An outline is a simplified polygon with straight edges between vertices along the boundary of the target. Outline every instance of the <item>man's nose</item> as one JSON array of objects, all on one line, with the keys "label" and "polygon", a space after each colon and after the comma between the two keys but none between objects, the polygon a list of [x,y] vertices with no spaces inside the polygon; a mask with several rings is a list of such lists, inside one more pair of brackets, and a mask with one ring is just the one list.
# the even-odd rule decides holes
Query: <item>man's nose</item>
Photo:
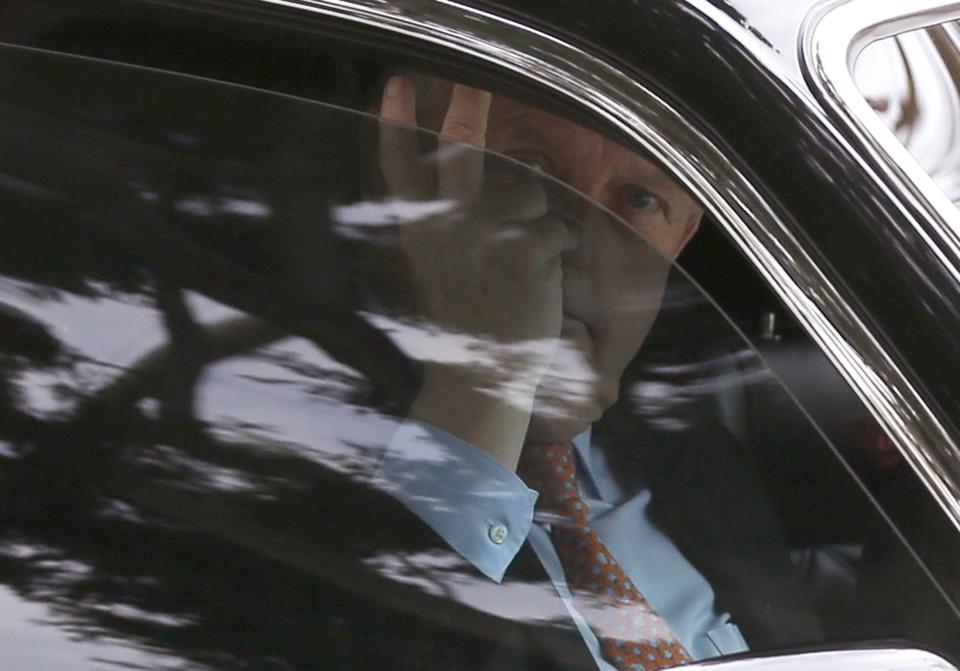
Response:
[{"label": "man's nose", "polygon": [[604,208],[609,209],[612,203],[610,195],[610,179],[605,170],[587,165],[575,178],[570,180],[569,185],[582,197],[578,199],[575,209],[576,218],[583,222],[592,218],[597,219],[599,214],[603,212]]},{"label": "man's nose", "polygon": [[582,270],[587,267],[589,258],[588,250],[589,242],[589,230],[595,217],[595,208],[581,205],[585,200],[578,196],[575,203],[571,203],[569,198],[564,198],[565,206],[551,207],[549,216],[555,216],[562,221],[566,229],[563,243],[562,260],[566,270]]},{"label": "man's nose", "polygon": [[604,203],[611,179],[611,170],[603,162],[588,158],[583,164],[579,165],[569,174],[567,183],[574,189],[595,203]]},{"label": "man's nose", "polygon": [[609,217],[599,204],[603,195],[605,181],[595,172],[593,178],[588,174],[576,179],[570,179],[564,187],[548,191],[548,196],[550,215],[560,217],[566,228],[567,232],[564,246],[563,259],[565,267],[570,270],[581,270],[587,267],[589,260],[588,248],[591,231],[605,222],[609,225]]}]

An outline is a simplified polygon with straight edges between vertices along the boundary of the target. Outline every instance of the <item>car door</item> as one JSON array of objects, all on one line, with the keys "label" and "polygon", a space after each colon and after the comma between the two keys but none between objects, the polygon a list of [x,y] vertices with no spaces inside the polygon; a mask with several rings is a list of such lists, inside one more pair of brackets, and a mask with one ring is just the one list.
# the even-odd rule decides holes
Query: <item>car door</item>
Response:
[{"label": "car door", "polygon": [[[471,515],[529,490],[483,453],[474,418],[496,410],[498,421],[479,424],[507,435],[510,413],[529,401],[526,423],[575,418],[580,484],[598,530],[630,579],[696,660],[743,653],[759,656],[893,640],[957,659],[956,583],[942,566],[956,556],[957,536],[904,452],[831,364],[847,344],[825,345],[838,331],[780,298],[785,279],[731,242],[729,202],[742,195],[739,182],[709,183],[702,168],[719,160],[715,146],[687,152],[701,130],[680,108],[660,106],[647,78],[628,76],[586,49],[545,50],[557,38],[477,12],[472,33],[458,7],[99,2],[82,8],[52,1],[11,3],[2,10],[2,311],[2,576],[7,648],[20,668],[232,668],[519,667],[608,668],[603,636],[578,605],[579,592],[550,541],[552,519],[527,500],[517,505],[533,517]],[[438,137],[453,82],[492,92],[493,104],[544,122],[520,141],[508,122],[488,128],[487,149]],[[414,84],[419,116],[404,126],[382,119],[386,84],[398,73]],[[618,156],[640,177],[596,183],[591,154],[564,154],[580,140]],[[471,188],[444,190],[444,178],[483,167]],[[523,278],[531,258],[554,270],[537,285]],[[498,576],[476,553],[512,551]],[[591,71],[603,75],[595,88],[556,83]],[[633,107],[608,95],[614,86],[630,87]],[[422,400],[436,369],[444,392]],[[402,145],[403,170],[384,155]],[[548,330],[562,307],[568,325]]]}]

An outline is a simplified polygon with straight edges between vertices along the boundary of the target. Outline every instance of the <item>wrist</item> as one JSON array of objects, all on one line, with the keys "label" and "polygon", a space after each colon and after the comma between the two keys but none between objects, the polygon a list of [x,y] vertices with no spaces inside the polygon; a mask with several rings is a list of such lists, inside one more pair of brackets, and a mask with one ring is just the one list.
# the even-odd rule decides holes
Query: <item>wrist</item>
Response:
[{"label": "wrist", "polygon": [[485,451],[515,471],[529,424],[533,405],[534,390],[501,389],[494,385],[484,384],[465,375],[444,374],[440,375],[428,375],[411,409],[411,416],[431,424]]}]

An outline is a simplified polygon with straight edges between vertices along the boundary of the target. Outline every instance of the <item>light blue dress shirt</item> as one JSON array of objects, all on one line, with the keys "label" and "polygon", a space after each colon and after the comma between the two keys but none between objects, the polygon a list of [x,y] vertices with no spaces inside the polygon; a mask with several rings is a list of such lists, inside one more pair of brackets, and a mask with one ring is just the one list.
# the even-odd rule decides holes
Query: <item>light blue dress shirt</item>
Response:
[{"label": "light blue dress shirt", "polygon": [[[530,542],[600,669],[615,671],[602,657],[597,638],[573,604],[560,561],[550,539],[548,522],[534,519],[534,506],[538,495],[513,472],[485,452],[430,424],[409,420],[403,423],[389,444],[371,484],[390,493],[424,521],[455,550],[489,578],[499,583],[525,539]],[[589,430],[574,439],[580,493],[588,507],[591,524],[634,584],[666,621],[693,658],[697,660],[749,650],[739,630],[726,613],[716,613],[712,587],[649,518],[650,490],[627,493],[620,489],[609,470],[603,446],[592,443]]]}]

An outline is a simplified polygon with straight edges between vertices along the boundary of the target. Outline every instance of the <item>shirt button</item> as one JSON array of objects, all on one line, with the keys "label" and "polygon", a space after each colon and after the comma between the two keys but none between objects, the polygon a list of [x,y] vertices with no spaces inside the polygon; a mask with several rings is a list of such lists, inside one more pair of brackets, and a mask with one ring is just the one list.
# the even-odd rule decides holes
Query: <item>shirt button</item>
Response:
[{"label": "shirt button", "polygon": [[489,539],[495,544],[500,545],[505,541],[508,535],[508,529],[504,524],[498,523],[490,526],[488,532]]}]

